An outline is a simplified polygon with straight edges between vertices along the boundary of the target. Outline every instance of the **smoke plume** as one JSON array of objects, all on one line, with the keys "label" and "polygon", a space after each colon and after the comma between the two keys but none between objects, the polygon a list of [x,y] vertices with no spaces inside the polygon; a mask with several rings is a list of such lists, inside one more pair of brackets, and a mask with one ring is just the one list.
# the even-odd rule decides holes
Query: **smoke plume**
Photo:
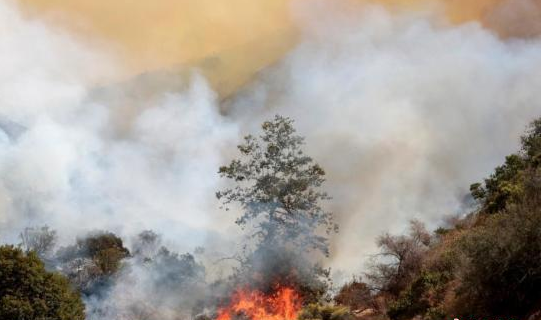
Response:
[{"label": "smoke plume", "polygon": [[316,5],[296,7],[296,12],[302,33],[302,42],[276,67],[266,71],[255,84],[244,91],[231,105],[231,116],[242,120],[244,133],[255,130],[254,125],[275,113],[294,117],[301,133],[307,135],[309,152],[328,170],[328,192],[334,196],[333,209],[340,217],[341,229],[334,247],[334,266],[358,268],[373,245],[373,239],[384,230],[403,231],[405,220],[416,217],[435,225],[445,216],[461,213],[468,205],[468,186],[484,176],[518,146],[518,138],[528,122],[540,113],[538,86],[541,81],[540,41],[502,40],[476,22],[453,26],[440,16],[429,13],[408,13],[393,15],[381,7],[375,6],[342,9],[330,1],[319,1]]},{"label": "smoke plume", "polygon": [[[96,45],[105,45],[120,58],[116,75],[112,79],[123,80],[139,73],[174,69],[177,73],[184,67],[196,67],[204,74],[213,89],[222,97],[227,97],[251,80],[258,71],[276,62],[299,42],[299,27],[291,13],[291,8],[300,2],[305,6],[317,5],[317,0],[209,0],[189,1],[155,0],[151,2],[132,2],[128,5],[122,2],[99,0],[17,0],[26,16],[40,18],[69,31],[71,35]],[[540,2],[536,0],[338,0],[335,5],[355,6],[361,4],[377,4],[393,11],[409,10],[422,11],[437,11],[448,20],[455,24],[477,21],[504,37],[521,37],[538,35],[540,31],[538,19]]]},{"label": "smoke plume", "polygon": [[[106,80],[125,77],[123,54],[118,55],[114,36],[104,37],[103,41],[85,41],[35,14],[23,14],[10,1],[0,2],[0,178],[0,241],[16,244],[19,232],[28,226],[49,225],[64,244],[91,230],[110,230],[129,240],[142,230],[153,229],[161,234],[167,246],[183,253],[201,245],[207,247],[207,273],[220,272],[209,256],[218,257],[234,250],[241,234],[234,224],[235,212],[221,213],[213,193],[221,188],[217,168],[230,160],[242,135],[257,132],[260,123],[278,113],[295,119],[298,132],[307,138],[306,152],[326,169],[331,210],[336,214],[342,230],[333,240],[331,266],[348,274],[359,272],[368,255],[374,252],[374,238],[383,231],[403,231],[411,218],[419,218],[435,228],[446,216],[466,212],[472,203],[468,197],[468,185],[482,178],[518,147],[518,137],[529,121],[541,113],[541,40],[537,36],[538,6],[535,1],[473,1],[458,14],[446,2],[416,3],[402,1],[402,6],[318,0],[280,4],[276,20],[268,21],[265,31],[249,33],[255,40],[288,16],[285,28],[294,28],[298,40],[284,56],[281,50],[257,54],[258,50],[232,54],[236,66],[249,59],[243,75],[258,71],[253,80],[237,92],[222,100],[198,68],[183,70],[190,75],[187,87],[175,90],[157,85],[152,99],[126,117],[119,135],[119,119],[126,113],[118,110],[118,100],[131,101],[120,84],[110,85],[116,94],[99,96],[95,86],[108,87]],[[112,308],[117,311],[144,299],[158,310],[161,304],[179,306],[184,294],[175,295],[173,301],[151,298],[160,268],[151,271],[130,259],[131,268],[118,279],[110,294],[133,292]],[[195,23],[181,22],[189,41],[210,43],[211,48],[187,47],[187,57],[195,59],[230,45],[222,42],[229,34],[206,38],[208,30],[198,25],[215,16],[211,15]],[[111,34],[125,35],[128,45],[121,50],[142,50],[168,42],[168,34],[143,43],[115,29]],[[169,56],[160,57],[137,71],[169,66],[178,62]],[[257,22],[265,16],[255,4],[241,13]],[[216,6],[218,17],[234,18],[231,7]],[[75,20],[88,9],[73,7]],[[156,17],[140,20],[151,25],[160,20]],[[223,74],[237,77],[234,66]],[[93,27],[107,29],[105,20]],[[137,65],[144,55],[127,63]],[[106,300],[87,301],[94,306]],[[280,61],[263,69],[274,58]],[[243,42],[245,35],[233,39]],[[155,81],[150,74],[147,83]]]}]

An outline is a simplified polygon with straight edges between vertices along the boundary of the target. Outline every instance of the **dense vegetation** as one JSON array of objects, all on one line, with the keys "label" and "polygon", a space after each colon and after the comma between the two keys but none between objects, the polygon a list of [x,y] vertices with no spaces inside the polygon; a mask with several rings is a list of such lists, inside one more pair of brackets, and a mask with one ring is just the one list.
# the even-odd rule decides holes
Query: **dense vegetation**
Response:
[{"label": "dense vegetation", "polygon": [[[239,147],[240,157],[218,171],[232,182],[229,188],[216,193],[225,206],[236,205],[243,209],[236,223],[246,231],[246,240],[232,259],[239,263],[232,276],[206,284],[206,270],[193,254],[177,254],[163,246],[159,235],[151,231],[143,231],[133,240],[129,251],[120,237],[107,231],[93,232],[77,239],[73,245],[56,248],[56,232],[46,227],[27,228],[20,234],[21,242],[18,247],[0,246],[0,319],[35,320],[41,319],[70,320],[85,319],[83,301],[107,301],[113,305],[87,307],[87,311],[100,318],[119,314],[108,296],[114,285],[125,280],[121,277],[134,269],[150,275],[143,285],[153,293],[144,301],[133,301],[119,318],[160,320],[160,313],[146,303],[156,305],[173,295],[191,298],[190,304],[174,303],[173,312],[188,308],[192,317],[211,319],[218,302],[236,287],[249,285],[263,291],[270,290],[277,284],[293,285],[303,297],[304,305],[298,320],[390,319],[395,320],[417,319],[436,320],[457,318],[480,319],[495,318],[522,319],[541,310],[541,173],[541,119],[534,121],[521,139],[521,149],[508,157],[487,179],[470,187],[472,197],[477,200],[477,206],[443,227],[430,233],[421,221],[411,221],[408,232],[403,235],[383,234],[376,240],[381,252],[373,259],[366,272],[338,288],[331,300],[329,272],[317,263],[329,255],[328,237],[337,230],[331,214],[323,209],[323,202],[330,199],[321,189],[326,171],[302,152],[304,139],[296,134],[292,119],[278,116],[262,124],[262,136],[247,136]],[[205,292],[200,298],[194,292]]]},{"label": "dense vegetation", "polygon": [[[504,164],[496,168],[493,174],[481,183],[471,185],[472,196],[478,201],[478,208],[457,220],[449,228],[440,228],[430,235],[418,221],[412,222],[409,235],[396,236],[385,234],[377,241],[383,258],[376,261],[364,277],[372,289],[371,294],[353,292],[350,283],[342,289],[337,301],[353,308],[369,308],[369,302],[379,301],[384,303],[371,305],[383,316],[399,320],[417,317],[434,320],[464,317],[481,319],[503,317],[521,319],[539,310],[541,299],[541,210],[541,119],[533,122],[521,140],[521,150],[507,157]],[[365,304],[355,300],[361,295],[365,296]],[[362,289],[362,282],[356,281],[356,285]]]},{"label": "dense vegetation", "polygon": [[83,238],[77,239],[75,244],[71,246],[60,248],[57,253],[56,257],[62,270],[69,278],[74,285],[85,294],[91,294],[109,285],[110,278],[113,277],[120,268],[122,260],[129,256],[129,250],[123,246],[123,241],[117,236],[109,232],[94,232]]},{"label": "dense vegetation", "polygon": [[0,319],[27,320],[43,320],[47,319],[62,320],[81,320],[85,319],[84,306],[77,292],[72,289],[67,279],[60,274],[46,271],[44,265],[35,252],[24,253],[21,249],[10,246],[0,246]]}]

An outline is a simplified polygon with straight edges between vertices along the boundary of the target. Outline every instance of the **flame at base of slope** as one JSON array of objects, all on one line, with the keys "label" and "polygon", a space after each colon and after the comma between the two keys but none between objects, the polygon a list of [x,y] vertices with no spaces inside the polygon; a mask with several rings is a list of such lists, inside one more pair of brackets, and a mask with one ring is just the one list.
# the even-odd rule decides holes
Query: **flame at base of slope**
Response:
[{"label": "flame at base of slope", "polygon": [[231,301],[228,306],[219,309],[216,320],[231,320],[240,316],[252,320],[295,320],[297,317],[302,305],[300,295],[294,289],[287,287],[277,287],[272,294],[266,294],[257,290],[252,290],[245,288],[236,290],[231,297]]}]

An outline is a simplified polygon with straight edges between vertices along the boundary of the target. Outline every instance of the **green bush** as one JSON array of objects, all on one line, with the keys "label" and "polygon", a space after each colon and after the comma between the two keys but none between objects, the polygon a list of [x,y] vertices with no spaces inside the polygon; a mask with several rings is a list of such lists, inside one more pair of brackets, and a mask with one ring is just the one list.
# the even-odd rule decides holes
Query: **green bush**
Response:
[{"label": "green bush", "polygon": [[423,271],[411,284],[407,290],[403,291],[399,298],[390,304],[388,312],[388,316],[392,319],[410,319],[418,315],[423,315],[427,319],[436,320],[445,316],[439,307],[446,285],[450,279],[450,275],[446,273]]},{"label": "green bush", "polygon": [[123,242],[119,237],[112,233],[108,232],[100,232],[86,238],[83,240],[79,240],[79,246],[88,253],[88,255],[92,258],[103,274],[108,275],[114,274],[120,268],[121,260],[129,256],[130,252],[123,246]]},{"label": "green bush", "polygon": [[33,251],[27,254],[20,249],[10,246],[0,246],[0,319],[13,320],[81,320],[85,319],[84,306],[79,296],[70,286],[68,280],[59,274],[46,271],[43,263]]},{"label": "green bush", "polygon": [[[477,211],[458,221],[450,228],[435,230],[437,243],[432,243],[414,275],[403,282],[399,295],[393,295],[388,298],[388,314],[391,319],[404,320],[419,316],[424,319],[439,320],[450,317],[467,318],[524,318],[541,302],[541,207],[541,118],[532,123],[523,138],[520,152],[507,156],[504,164],[496,168],[493,174],[482,183],[471,185],[472,196],[478,200],[480,205]],[[402,243],[395,240],[407,239],[403,236],[392,238],[391,244]],[[397,274],[394,268],[389,274]],[[393,248],[402,248],[394,244]]]},{"label": "green bush", "polygon": [[56,257],[61,264],[62,272],[70,279],[71,283],[79,289],[84,294],[91,294],[102,289],[107,288],[110,283],[110,279],[118,273],[122,266],[122,261],[130,255],[129,250],[123,246],[122,240],[114,234],[109,232],[100,231],[89,234],[87,237],[78,239],[75,245],[61,248],[57,253]]},{"label": "green bush", "polygon": [[475,314],[481,316],[494,315],[521,316],[536,303],[541,300],[541,245],[541,202],[532,195],[526,197],[521,203],[511,205],[507,210],[488,219],[485,223],[466,235],[461,242],[461,248],[468,261],[458,292],[464,302],[462,303],[468,315]]},{"label": "green bush", "polygon": [[505,209],[508,204],[519,201],[523,194],[523,182],[527,175],[527,170],[534,170],[540,166],[541,162],[541,118],[532,122],[525,134],[521,138],[521,149],[518,153],[507,156],[504,164],[496,168],[493,174],[482,183],[475,183],[470,186],[472,196],[479,201],[482,207],[482,212],[491,213],[495,213]]}]

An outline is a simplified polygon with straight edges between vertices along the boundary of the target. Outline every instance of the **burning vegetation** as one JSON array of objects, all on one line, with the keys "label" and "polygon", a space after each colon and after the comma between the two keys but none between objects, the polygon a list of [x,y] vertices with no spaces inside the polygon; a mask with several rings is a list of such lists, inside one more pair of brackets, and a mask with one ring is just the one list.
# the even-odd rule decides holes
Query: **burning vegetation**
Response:
[{"label": "burning vegetation", "polygon": [[324,210],[321,202],[331,199],[326,193],[319,190],[324,181],[324,170],[301,150],[304,139],[296,134],[292,119],[276,116],[274,120],[262,124],[263,133],[260,137],[248,136],[238,148],[242,157],[219,169],[221,176],[233,180],[236,186],[217,193],[217,197],[222,201],[226,210],[230,204],[239,204],[244,212],[235,222],[247,232],[246,245],[236,259],[240,262],[238,271],[234,276],[237,286],[248,285],[262,291],[267,291],[274,286],[288,286],[298,290],[305,301],[317,301],[325,292],[325,281],[329,274],[318,265],[318,258],[329,255],[328,235],[338,230],[338,226],[334,223],[332,214]]},{"label": "burning vegetation", "polygon": [[283,287],[277,286],[271,294],[266,294],[258,290],[253,290],[246,288],[237,290],[232,294],[231,301],[228,306],[224,307],[218,309],[218,315],[215,320],[227,320],[247,318],[247,319],[270,320],[293,320],[297,319],[302,303],[299,295],[294,289],[287,287]]},{"label": "burning vegetation", "polygon": [[[440,320],[452,317],[523,317],[536,314],[541,298],[538,288],[541,284],[541,205],[540,198],[541,120],[534,121],[522,140],[522,149],[509,157],[488,179],[471,187],[472,194],[479,202],[475,211],[449,222],[447,226],[430,233],[421,221],[412,221],[407,235],[383,234],[377,241],[381,253],[373,258],[367,272],[343,285],[333,294],[328,270],[321,267],[320,262],[329,255],[329,236],[339,230],[323,203],[331,198],[320,190],[326,172],[302,151],[303,138],[296,135],[292,119],[278,116],[262,125],[263,133],[259,136],[248,136],[238,148],[241,156],[218,170],[221,176],[233,182],[230,186],[216,194],[226,210],[237,204],[243,211],[235,222],[246,231],[246,239],[232,259],[238,263],[233,273],[212,283],[207,283],[204,266],[197,260],[197,254],[178,254],[163,246],[160,236],[152,231],[141,232],[127,249],[122,239],[110,232],[92,232],[71,246],[56,248],[56,232],[46,227],[24,229],[19,247],[3,246],[0,251],[0,319],[83,319],[81,296],[86,303],[86,319],[173,320],[191,318],[218,320],[293,320],[414,319]],[[131,297],[127,303],[119,299],[127,290],[123,285],[131,282],[136,283],[153,294]],[[35,299],[44,295],[53,300],[42,303]],[[171,293],[184,297],[181,304]],[[50,286],[42,279],[51,279]]]}]

